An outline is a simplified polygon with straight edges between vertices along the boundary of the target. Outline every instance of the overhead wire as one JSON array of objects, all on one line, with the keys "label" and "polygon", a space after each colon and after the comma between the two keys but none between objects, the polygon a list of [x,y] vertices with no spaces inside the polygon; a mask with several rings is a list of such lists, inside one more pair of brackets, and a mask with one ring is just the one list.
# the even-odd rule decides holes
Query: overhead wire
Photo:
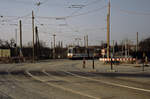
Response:
[{"label": "overhead wire", "polygon": [[[65,37],[74,37],[74,36],[79,36],[79,35],[75,35],[74,33],[73,35],[63,35],[63,37],[65,36]],[[71,29],[71,31],[73,31],[73,32],[77,32],[77,31],[73,30],[73,28],[70,27],[68,24],[67,27]],[[45,34],[51,34],[51,33],[48,33],[45,31],[43,30]],[[42,25],[46,31],[46,27],[45,27]],[[59,35],[61,35],[60,33]],[[51,36],[53,36],[51,35]],[[39,23],[39,22],[38,22]],[[66,26],[66,25],[65,25]]]},{"label": "overhead wire", "polygon": [[[85,15],[96,12],[105,8],[106,8],[106,4],[105,6],[95,9],[85,12],[77,14],[74,14],[78,12],[79,11],[76,11],[71,14],[67,16],[57,17],[49,17],[51,16],[47,17],[41,16],[37,16],[37,18],[50,19],[54,19],[58,20],[56,19],[64,20],[68,18],[72,18],[73,17]],[[87,6],[91,5],[89,4],[94,4],[103,0],[97,0],[92,2],[91,2],[86,5]]]},{"label": "overhead wire", "polygon": [[[78,16],[86,15],[87,14],[95,12],[103,9],[107,7],[105,6],[103,6],[103,7],[92,10],[82,13],[77,14],[75,15],[71,15],[66,17],[65,21],[67,25],[65,26],[67,26],[74,32],[78,32],[79,34],[79,30],[74,30],[74,28],[73,28],[68,24],[67,19],[70,18]],[[91,3],[96,3],[97,1],[101,1],[99,0],[97,0],[94,2]],[[86,5],[92,4],[90,3]]]},{"label": "overhead wire", "polygon": [[[28,18],[32,18],[27,16],[29,16],[33,13],[30,13],[32,12],[28,13],[22,16],[5,16],[1,15],[1,19],[2,17],[5,18],[3,17],[12,18],[14,19],[8,19],[11,20],[16,20],[28,17]],[[39,6],[37,6],[36,7],[35,13],[37,13],[39,11],[39,7],[40,5],[45,3],[49,0],[43,0],[45,1],[41,2]],[[25,1],[21,1],[15,0],[17,2],[23,2]],[[40,2],[40,1],[39,0],[39,2]],[[34,9],[33,8],[33,10],[34,10]]]},{"label": "overhead wire", "polygon": [[41,5],[45,4],[48,0],[43,0],[45,1],[41,0],[43,1],[38,0],[38,2],[36,2],[36,9],[38,9],[34,12],[37,14],[39,12]]},{"label": "overhead wire", "polygon": [[33,3],[29,2],[32,0],[26,1],[28,0],[22,1],[24,0],[4,0],[7,1],[11,1],[11,3],[17,3],[24,4],[28,4],[28,5]]},{"label": "overhead wire", "polygon": [[70,16],[71,16],[77,13],[84,8],[90,5],[92,5],[98,2],[103,1],[101,0],[96,0],[94,1],[93,1],[84,5],[85,6],[81,7],[69,15]]},{"label": "overhead wire", "polygon": [[[73,32],[77,32],[80,33],[78,31],[73,29],[73,28],[69,26],[69,25],[65,20],[65,25],[66,23],[65,27],[66,26],[72,30]],[[43,25],[42,25],[44,28],[44,32],[46,34],[50,34],[52,33],[47,33],[45,30],[47,30],[47,28]],[[37,20],[36,18],[36,22],[40,24],[42,24]],[[67,37],[72,37],[68,35],[67,35]],[[51,35],[51,36],[52,36],[53,35]],[[64,36],[64,35],[63,34],[63,36]],[[76,36],[77,36],[77,35],[76,34]],[[78,36],[79,36],[79,35],[78,34]]]},{"label": "overhead wire", "polygon": [[[26,18],[30,18],[32,17],[28,17],[33,13],[29,12],[31,13],[28,13],[22,16],[5,16],[1,15],[1,18],[4,18],[2,19],[6,21],[9,22],[21,19]],[[36,13],[37,14],[39,10],[39,6],[36,6],[35,14]],[[45,0],[43,1],[44,3],[48,1],[49,0]],[[3,19],[6,18],[8,19]]]},{"label": "overhead wire", "polygon": [[68,24],[67,20],[64,20],[66,25],[71,31],[75,32],[80,33],[79,30],[75,30],[73,27]]},{"label": "overhead wire", "polygon": [[[48,33],[46,30],[48,29],[44,26],[46,25],[40,25],[45,29],[43,30],[42,30],[44,34],[50,34],[50,36],[53,36],[52,33]],[[36,18],[35,20],[36,22],[40,24],[41,24]],[[65,35],[65,37],[68,37],[66,38],[71,37],[73,36]],[[48,41],[47,43],[49,43]],[[64,35],[63,36],[64,38]],[[49,42],[49,39],[48,40]]]},{"label": "overhead wire", "polygon": [[74,17],[86,15],[92,13],[105,9],[107,6],[106,5],[100,8],[95,9],[82,13],[81,13],[74,15],[70,16],[66,16],[66,18],[73,18]]},{"label": "overhead wire", "polygon": [[[59,19],[66,20],[66,18],[70,18],[78,16],[84,15],[95,12],[95,11],[99,11],[101,9],[105,8],[105,6],[102,8],[100,8],[89,11],[82,13],[77,14],[75,15],[63,17],[43,17],[37,16],[37,18],[42,18],[55,19]],[[27,16],[31,15],[31,13],[28,14],[23,16],[20,16],[16,18],[16,16],[6,16],[9,17],[14,17],[14,18],[10,20],[18,20],[20,18],[24,18],[25,17],[32,18]],[[95,4],[93,3],[98,2],[101,0],[96,0],[96,1],[89,3],[85,6],[87,6],[91,4]],[[46,3],[48,0],[45,0]],[[76,29],[75,32],[78,32]],[[71,29],[74,31],[72,28]],[[39,9],[38,8],[38,10],[39,10]]]},{"label": "overhead wire", "polygon": [[105,4],[105,6],[95,9],[85,12],[73,15],[69,16],[55,17],[49,17],[51,16],[47,17],[41,16],[37,16],[37,18],[46,19],[54,19],[58,20],[56,19],[65,20],[70,18],[74,18],[74,17],[86,15],[92,13],[97,12],[106,8],[107,6]]},{"label": "overhead wire", "polygon": [[[35,21],[39,24],[40,24],[40,26],[41,26],[45,29],[43,30],[47,30],[48,29],[44,26],[46,25],[42,25],[41,24],[35,17]],[[46,31],[43,32],[47,33]],[[48,34],[49,34],[50,33],[48,33]]]},{"label": "overhead wire", "polygon": [[[46,31],[48,31],[47,28],[48,28],[48,24],[41,24],[40,21],[35,18],[35,20],[38,24],[44,28],[44,29],[43,33],[46,34],[50,34],[48,35],[53,36],[52,33],[48,32]],[[47,27],[45,27],[46,25]]]},{"label": "overhead wire", "polygon": [[133,11],[123,9],[119,9],[121,8],[115,6],[114,8],[115,8],[121,12],[124,13],[132,15],[148,15],[149,17],[150,13],[150,12],[145,12]]}]

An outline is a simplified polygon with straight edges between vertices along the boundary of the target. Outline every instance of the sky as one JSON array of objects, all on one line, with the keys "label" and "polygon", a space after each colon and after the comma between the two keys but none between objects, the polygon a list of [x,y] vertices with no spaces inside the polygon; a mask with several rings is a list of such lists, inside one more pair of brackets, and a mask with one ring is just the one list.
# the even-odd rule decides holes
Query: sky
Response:
[{"label": "sky", "polygon": [[[17,30],[17,42],[19,45],[19,20],[22,20],[23,38],[23,44],[27,46],[27,43],[32,41],[32,25],[31,14],[33,9],[35,17],[35,26],[37,26],[39,31],[39,39],[45,42],[46,46],[51,46],[51,42],[53,42],[53,34],[56,34],[56,41],[63,41],[64,45],[73,44],[78,42],[74,38],[80,38],[80,44],[83,45],[83,39],[86,34],[89,38],[89,45],[100,45],[102,41],[104,42],[106,41],[107,25],[106,18],[107,20],[107,12],[108,0],[1,0],[0,7],[0,39],[6,40],[10,40],[11,38],[15,38],[16,28]],[[139,32],[139,39],[142,40],[145,38],[150,37],[150,8],[149,3],[150,5],[150,0],[111,0],[111,29],[110,33],[111,35],[111,44],[113,39],[119,43],[123,40],[127,39],[131,40],[134,44],[136,40],[136,32]],[[39,3],[40,1],[40,5],[36,5]]]}]

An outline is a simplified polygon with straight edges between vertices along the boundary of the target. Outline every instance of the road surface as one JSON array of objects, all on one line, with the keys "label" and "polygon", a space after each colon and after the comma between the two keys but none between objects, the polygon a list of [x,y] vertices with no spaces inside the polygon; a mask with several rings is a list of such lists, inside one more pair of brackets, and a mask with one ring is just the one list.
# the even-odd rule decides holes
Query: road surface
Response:
[{"label": "road surface", "polygon": [[150,99],[150,67],[145,67],[145,71],[142,71],[142,68],[139,64],[139,66],[128,64],[130,65],[120,65],[114,66],[114,70],[111,71],[109,65],[105,65],[97,60],[95,62],[95,70],[92,69],[92,60],[86,61],[86,68],[82,68],[83,64],[83,60],[49,60],[41,62],[34,63],[4,64],[0,64],[0,98],[5,99]]}]

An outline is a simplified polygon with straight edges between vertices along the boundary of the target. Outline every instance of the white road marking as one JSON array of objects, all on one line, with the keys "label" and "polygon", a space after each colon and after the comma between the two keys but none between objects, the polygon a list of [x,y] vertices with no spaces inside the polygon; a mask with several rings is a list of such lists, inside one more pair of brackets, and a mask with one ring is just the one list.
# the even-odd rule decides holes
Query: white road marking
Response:
[{"label": "white road marking", "polygon": [[150,90],[141,88],[133,87],[125,85],[118,84],[104,81],[102,81],[95,79],[82,76],[80,76],[80,75],[69,72],[63,71],[64,72],[65,72],[74,76],[82,78],[89,80],[100,82],[106,84],[115,86],[120,87],[124,87],[125,88],[137,90],[146,92],[150,92]]},{"label": "white road marking", "polygon": [[44,82],[44,83],[56,88],[62,89],[62,90],[71,92],[82,96],[88,97],[94,99],[100,99],[102,98],[92,96],[87,94],[82,93],[78,91],[75,91],[71,89],[67,88],[54,84],[50,83],[46,83],[46,81],[38,78],[38,77],[33,76],[32,74],[27,71],[25,72],[34,79],[38,80],[39,81]]},{"label": "white road marking", "polygon": [[[61,77],[57,77],[52,75],[48,73],[43,69],[42,72],[48,76],[51,76],[57,79],[62,79],[60,80],[66,81],[70,83],[72,83],[72,81],[67,79],[65,79]],[[84,86],[83,85],[76,83],[73,84],[79,86],[83,87]],[[84,87],[88,88],[89,87],[85,86]]]},{"label": "white road marking", "polygon": [[[43,69],[42,72],[48,76],[52,76],[57,79],[59,79],[72,83],[72,81],[70,80],[59,77],[54,76],[48,73]],[[74,83],[77,85],[80,85],[78,84]]]}]

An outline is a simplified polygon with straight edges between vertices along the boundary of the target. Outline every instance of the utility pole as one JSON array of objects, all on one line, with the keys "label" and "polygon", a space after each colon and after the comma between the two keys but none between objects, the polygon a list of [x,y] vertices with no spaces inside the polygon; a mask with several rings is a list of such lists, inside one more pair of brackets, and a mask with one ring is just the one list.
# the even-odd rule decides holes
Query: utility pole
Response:
[{"label": "utility pole", "polygon": [[61,58],[63,58],[63,41],[61,41],[61,46],[60,44],[61,48]]},{"label": "utility pole", "polygon": [[136,52],[138,52],[138,42],[139,44],[138,37],[138,31],[137,33],[136,36],[137,34],[136,38],[137,42],[136,43]]},{"label": "utility pole", "polygon": [[22,55],[22,22],[23,21],[19,20],[19,24],[20,36],[20,53],[19,54],[21,58]]},{"label": "utility pole", "polygon": [[84,47],[86,47],[86,37],[84,35]]},{"label": "utility pole", "polygon": [[114,47],[115,43],[114,45],[115,41],[113,39],[113,57],[115,53],[115,48]]},{"label": "utility pole", "polygon": [[136,34],[136,63],[137,65],[138,55],[138,42],[139,44],[138,39],[138,31]]},{"label": "utility pole", "polygon": [[16,47],[17,45],[17,29],[15,29],[15,37]]},{"label": "utility pole", "polygon": [[53,58],[53,42],[51,42],[51,46],[50,53],[50,57]]},{"label": "utility pole", "polygon": [[128,54],[128,58],[130,54],[130,42],[131,41],[127,40],[127,44]]},{"label": "utility pole", "polygon": [[51,42],[51,50],[53,47],[53,42]]},{"label": "utility pole", "polygon": [[123,57],[124,47],[124,43],[122,39],[122,55]]},{"label": "utility pole", "polygon": [[61,41],[61,48],[63,48],[63,41]]},{"label": "utility pole", "polygon": [[38,42],[38,27],[36,25],[35,29],[35,33],[36,39],[36,45]]},{"label": "utility pole", "polygon": [[20,35],[20,49],[22,49],[22,21],[20,19],[19,23]]},{"label": "utility pole", "polygon": [[109,0],[108,7],[107,21],[107,58],[111,57],[110,56],[110,0]]},{"label": "utility pole", "polygon": [[86,37],[86,46],[88,49],[88,34]]},{"label": "utility pole", "polygon": [[86,35],[85,38],[86,50],[85,49],[86,53],[86,55],[87,53],[89,58],[89,54],[88,51],[89,53],[88,48],[88,35]]},{"label": "utility pole", "polygon": [[32,28],[33,38],[33,42],[32,47],[33,45],[32,53],[33,57],[32,55],[32,62],[34,63],[35,58],[34,51],[35,53],[34,48],[34,12],[32,10]]},{"label": "utility pole", "polygon": [[127,59],[127,40],[125,40],[125,56]]},{"label": "utility pole", "polygon": [[58,46],[59,44],[59,48],[61,48],[61,42],[60,40]]},{"label": "utility pole", "polygon": [[38,27],[36,25],[35,29],[36,39],[36,49],[35,47],[36,51],[36,56],[38,59],[39,49],[39,40],[38,31]]},{"label": "utility pole", "polygon": [[17,29],[15,29],[15,39],[16,45],[15,43],[16,47],[15,49],[16,55],[17,56],[18,56],[17,53]]},{"label": "utility pole", "polygon": [[53,59],[55,59],[55,37],[56,35],[54,33],[53,38],[54,42],[53,40],[54,43],[53,48]]}]

